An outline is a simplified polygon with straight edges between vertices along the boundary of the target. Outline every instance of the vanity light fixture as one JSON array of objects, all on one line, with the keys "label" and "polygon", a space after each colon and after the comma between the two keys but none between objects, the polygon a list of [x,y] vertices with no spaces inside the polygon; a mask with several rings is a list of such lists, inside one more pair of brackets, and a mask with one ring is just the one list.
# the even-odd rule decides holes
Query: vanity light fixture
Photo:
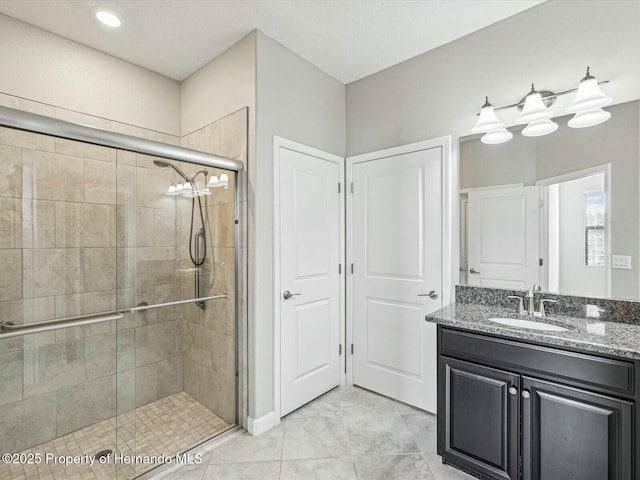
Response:
[{"label": "vanity light fixture", "polygon": [[214,175],[215,176],[210,177],[209,181],[207,185],[208,187],[213,188],[223,188],[228,189],[228,175],[224,173],[219,177]]},{"label": "vanity light fixture", "polygon": [[109,11],[105,10],[97,10],[95,14],[98,21],[107,26],[112,28],[116,28],[120,27],[122,23],[120,19],[113,13]]},{"label": "vanity light fixture", "polygon": [[581,79],[577,88],[556,93],[549,91],[537,91],[533,83],[529,93],[517,103],[498,108],[494,108],[488,101],[488,97],[482,107],[477,122],[471,130],[472,133],[484,133],[481,141],[486,144],[499,144],[510,140],[513,136],[505,127],[496,114],[497,111],[513,108],[518,108],[521,112],[514,122],[528,125],[521,131],[524,136],[534,137],[549,134],[558,129],[558,124],[551,120],[555,113],[549,108],[556,102],[557,97],[571,93],[577,92],[575,98],[565,112],[575,114],[568,122],[568,126],[572,128],[583,128],[597,125],[604,122],[610,118],[611,114],[601,109],[612,102],[612,98],[605,95],[600,89],[599,85],[610,83],[607,81],[598,82],[590,73],[588,66],[586,76]]}]

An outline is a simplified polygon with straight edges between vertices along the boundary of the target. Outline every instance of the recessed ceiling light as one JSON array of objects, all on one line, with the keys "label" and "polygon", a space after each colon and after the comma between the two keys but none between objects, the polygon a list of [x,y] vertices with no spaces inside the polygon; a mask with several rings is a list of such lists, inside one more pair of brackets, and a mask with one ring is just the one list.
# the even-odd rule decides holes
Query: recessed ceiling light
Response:
[{"label": "recessed ceiling light", "polygon": [[121,20],[114,14],[108,11],[104,10],[100,10],[95,13],[96,17],[101,23],[110,27],[116,28],[121,26]]}]

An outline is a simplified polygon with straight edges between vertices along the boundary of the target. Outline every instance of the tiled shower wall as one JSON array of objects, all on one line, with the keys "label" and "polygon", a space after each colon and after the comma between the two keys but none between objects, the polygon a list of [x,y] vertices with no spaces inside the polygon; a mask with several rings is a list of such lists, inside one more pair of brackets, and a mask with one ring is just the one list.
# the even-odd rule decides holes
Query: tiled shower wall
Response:
[{"label": "tiled shower wall", "polygon": [[[150,304],[192,298],[193,291],[184,249],[188,238],[188,223],[184,222],[188,199],[164,196],[168,185],[177,181],[171,170],[155,167],[148,156],[0,127],[0,321],[22,323],[111,310],[145,302]],[[234,267],[233,244],[224,225],[233,225],[233,186],[208,198],[211,223],[221,226],[213,236],[216,277],[212,284],[203,281],[202,294],[229,293],[229,301],[219,302],[202,312],[194,306],[165,308],[128,316],[117,324],[113,322],[0,340],[0,451],[16,451],[65,434],[184,389],[195,398],[230,421],[235,421],[235,388],[230,388],[235,372],[234,338]],[[192,326],[205,328],[207,335],[200,336]],[[192,342],[193,335],[212,343]],[[176,162],[184,170],[192,167]]]},{"label": "tiled shower wall", "polygon": [[[193,305],[189,306],[183,331],[184,367],[184,391],[230,423],[234,423],[236,418],[236,405],[235,398],[236,380],[235,347],[237,335],[235,321],[236,280],[235,275],[235,242],[236,238],[235,211],[235,175],[229,171],[229,189],[212,189],[212,196],[206,198],[208,205],[212,249],[205,265],[202,287],[203,291],[211,290],[213,295],[225,294],[229,300],[215,300],[209,303],[204,311]],[[247,109],[243,109],[182,138],[185,147],[233,158],[246,163],[247,153]],[[183,296],[189,295],[193,290],[193,275],[185,279]],[[210,175],[220,175],[221,170],[210,169]],[[241,260],[238,271],[242,272]],[[183,208],[183,215],[189,213]]]}]

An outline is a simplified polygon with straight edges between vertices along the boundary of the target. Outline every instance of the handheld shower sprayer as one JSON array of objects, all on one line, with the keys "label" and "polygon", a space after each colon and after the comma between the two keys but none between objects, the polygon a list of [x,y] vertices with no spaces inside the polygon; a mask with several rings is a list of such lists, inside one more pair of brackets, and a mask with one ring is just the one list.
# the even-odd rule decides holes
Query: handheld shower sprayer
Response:
[{"label": "handheld shower sprayer", "polygon": [[[200,267],[205,263],[207,254],[206,226],[201,199],[201,197],[197,195],[198,206],[201,224],[201,228],[194,234],[194,222],[196,194],[192,198],[191,215],[189,239],[189,249],[190,259],[195,268],[195,294],[196,298],[200,297],[199,291],[200,279]],[[166,168],[170,167],[187,182],[191,184],[193,191],[197,191],[197,187],[195,181],[195,177],[201,172],[205,174],[205,185],[206,183],[206,170],[196,173],[193,177],[189,178],[180,168],[169,162],[155,158],[153,162],[157,167]],[[205,306],[204,302],[195,302],[199,307],[204,310]]]}]

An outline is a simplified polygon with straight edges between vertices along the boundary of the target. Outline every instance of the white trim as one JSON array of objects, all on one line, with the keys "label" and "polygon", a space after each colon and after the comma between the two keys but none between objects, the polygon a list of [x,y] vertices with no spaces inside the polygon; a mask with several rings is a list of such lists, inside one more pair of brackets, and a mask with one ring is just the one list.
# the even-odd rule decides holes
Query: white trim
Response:
[{"label": "white trim", "polygon": [[[270,413],[274,415],[274,426],[280,422],[281,414],[281,320],[280,297],[281,293],[280,270],[280,204],[279,200],[280,192],[279,182],[280,166],[280,149],[283,148],[316,157],[320,159],[338,164],[340,168],[340,175],[339,180],[342,185],[339,202],[340,206],[340,261],[343,266],[342,275],[346,275],[345,252],[345,215],[344,202],[346,187],[344,179],[344,172],[345,158],[310,147],[278,136],[274,136],[274,150],[273,154],[274,162],[274,206],[273,281],[274,351],[273,379],[274,411]],[[341,359],[341,384],[345,384],[344,359],[348,357],[345,339],[346,323],[345,308],[345,284],[341,281],[340,292],[340,340],[343,346],[343,359]]]},{"label": "white trim", "polygon": [[[548,235],[546,222],[548,218],[548,186],[600,174],[604,174],[604,184],[606,203],[606,237],[605,248],[606,270],[605,289],[606,297],[610,299],[612,292],[612,207],[611,184],[611,163],[601,165],[561,175],[555,177],[551,177],[537,181],[536,185],[543,187],[544,209],[540,219],[545,221],[540,230],[541,235]],[[546,237],[541,237],[541,241],[549,242]],[[541,253],[543,253],[543,248],[541,244]],[[547,269],[540,274],[548,272]]]},{"label": "white trim", "polygon": [[[443,307],[455,302],[455,283],[459,276],[459,186],[458,182],[459,158],[457,150],[454,146],[451,135],[437,138],[346,158],[346,169],[347,175],[346,182],[349,187],[353,179],[353,165],[359,163],[440,147],[442,151],[442,290]],[[353,277],[349,274],[346,281],[347,289],[347,303],[349,307],[346,313],[346,344],[350,345],[353,340]],[[353,213],[352,196],[346,201],[347,241],[347,266],[353,262],[353,244],[352,231]],[[347,358],[347,384],[353,384],[353,360],[349,350]]]},{"label": "white trim", "polygon": [[267,431],[275,426],[279,423],[279,418],[276,422],[276,416],[273,411],[272,411],[259,418],[255,419],[252,417],[247,417],[247,429],[250,434],[256,436],[261,434]]},{"label": "white trim", "polygon": [[525,186],[523,182],[519,182],[521,183],[517,183],[498,185],[492,186],[474,187],[470,188],[460,189],[460,194],[467,194],[471,192],[486,190],[504,188],[512,188],[523,187]]}]

